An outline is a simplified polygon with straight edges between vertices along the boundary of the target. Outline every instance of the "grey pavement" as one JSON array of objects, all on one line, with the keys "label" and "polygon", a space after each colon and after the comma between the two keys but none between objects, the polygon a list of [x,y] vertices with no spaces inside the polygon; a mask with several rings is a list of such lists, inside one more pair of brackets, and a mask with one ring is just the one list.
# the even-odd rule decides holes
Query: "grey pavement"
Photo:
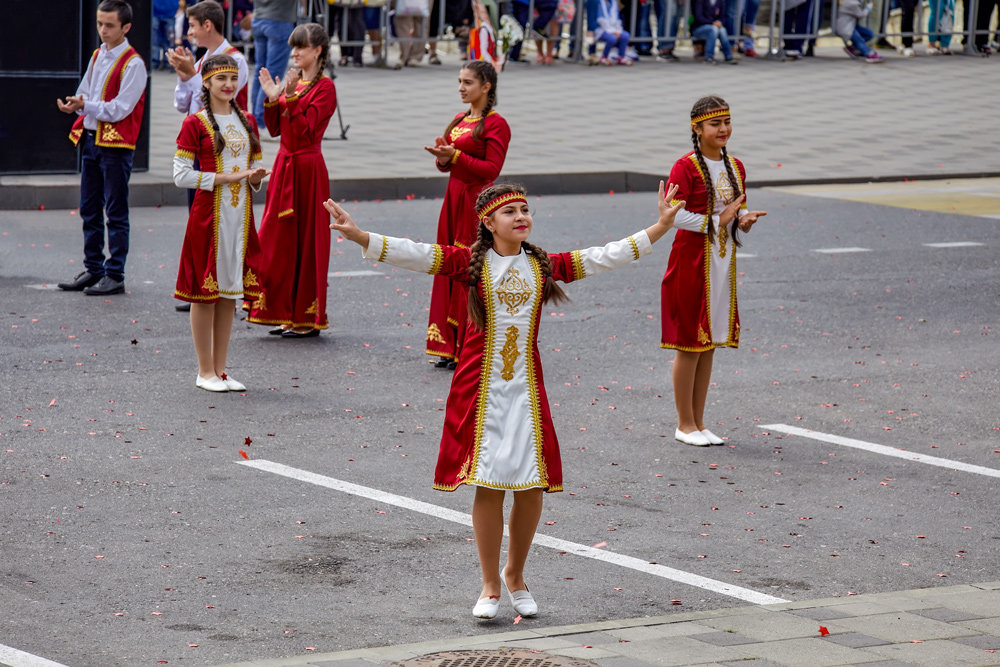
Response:
[{"label": "grey pavement", "polygon": [[[530,649],[538,659],[542,654],[583,659],[607,667],[670,665],[730,666],[750,664],[760,667],[815,667],[839,665],[867,665],[871,667],[1000,665],[1000,582],[985,583],[852,596],[631,619],[522,630],[476,636],[234,664],[225,667],[357,667],[375,664],[400,664],[424,656],[418,664],[431,665],[433,654],[471,651],[503,653],[503,649]],[[488,664],[525,664],[511,661]],[[474,664],[456,661],[439,664]]]},{"label": "grey pavement", "polygon": [[[513,136],[502,176],[524,182],[535,194],[571,194],[652,190],[678,156],[690,148],[687,114],[694,100],[707,93],[722,94],[732,105],[735,132],[730,148],[747,165],[751,184],[761,185],[1000,174],[1000,155],[982,148],[991,131],[982,110],[1000,107],[999,60],[964,56],[903,58],[888,52],[886,64],[872,65],[846,58],[838,46],[823,46],[816,57],[792,63],[760,58],[744,60],[739,67],[708,67],[685,56],[683,63],[663,63],[647,59],[632,67],[594,67],[564,62],[548,67],[512,63],[500,76],[498,110],[509,120]],[[339,69],[336,83],[348,140],[342,141],[335,116],[323,146],[335,198],[365,200],[441,196],[445,182],[422,147],[431,143],[461,106],[455,82],[459,61],[455,54],[445,54],[445,64],[394,71],[367,67]],[[150,170],[132,177],[132,205],[147,206],[184,203],[184,195],[170,181],[171,159],[182,116],[172,108],[173,74],[153,73]],[[0,176],[0,209],[77,207],[77,175]],[[272,162],[279,144],[264,142],[265,163]]]}]

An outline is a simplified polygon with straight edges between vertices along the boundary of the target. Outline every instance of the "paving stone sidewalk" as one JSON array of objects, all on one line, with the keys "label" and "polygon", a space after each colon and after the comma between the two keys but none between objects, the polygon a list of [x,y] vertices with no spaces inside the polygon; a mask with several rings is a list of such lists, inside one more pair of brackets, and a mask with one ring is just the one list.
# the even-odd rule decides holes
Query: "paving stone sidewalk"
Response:
[{"label": "paving stone sidewalk", "polygon": [[[992,133],[986,110],[1000,108],[1000,59],[960,56],[903,58],[887,52],[885,64],[873,65],[848,59],[838,46],[825,46],[812,58],[791,62],[760,58],[744,60],[738,67],[709,67],[686,58],[678,64],[643,60],[633,67],[594,67],[562,61],[553,66],[510,64],[500,77],[498,109],[510,123],[513,135],[503,175],[523,181],[537,194],[579,193],[654,189],[676,158],[691,148],[688,115],[693,100],[707,93],[721,94],[732,105],[734,125],[732,152],[744,161],[753,185],[961,176],[1000,175],[1000,154],[987,148]],[[423,65],[397,71],[367,67],[338,69],[336,82],[347,141],[340,140],[340,126],[335,115],[323,146],[335,197],[351,200],[442,196],[445,182],[422,147],[431,143],[461,106],[457,92],[458,56],[446,53],[444,66]],[[185,195],[171,181],[171,161],[182,116],[172,108],[173,74],[153,72],[150,171],[132,174],[132,206],[183,204]],[[73,208],[78,205],[79,175],[0,176],[0,208]],[[272,140],[264,143],[265,163],[272,163],[279,144]]]},{"label": "paving stone sidewalk", "polygon": [[754,606],[559,627],[514,630],[510,632],[394,646],[242,663],[225,667],[359,667],[376,664],[392,664],[439,652],[523,648],[554,655],[583,659],[605,667],[641,667],[649,665],[671,665],[730,666],[751,664],[757,667],[798,666],[866,665],[870,667],[1000,665],[1000,582],[985,583]]}]

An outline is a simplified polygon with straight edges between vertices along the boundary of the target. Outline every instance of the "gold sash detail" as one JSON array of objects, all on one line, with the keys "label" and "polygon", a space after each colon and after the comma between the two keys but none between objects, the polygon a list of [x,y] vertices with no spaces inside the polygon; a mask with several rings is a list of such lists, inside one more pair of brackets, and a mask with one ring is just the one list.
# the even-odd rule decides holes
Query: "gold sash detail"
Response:
[{"label": "gold sash detail", "polygon": [[519,331],[516,326],[510,325],[506,331],[506,340],[501,352],[501,356],[504,362],[501,377],[506,381],[510,381],[514,376],[514,364],[518,356],[518,351],[516,342]]}]

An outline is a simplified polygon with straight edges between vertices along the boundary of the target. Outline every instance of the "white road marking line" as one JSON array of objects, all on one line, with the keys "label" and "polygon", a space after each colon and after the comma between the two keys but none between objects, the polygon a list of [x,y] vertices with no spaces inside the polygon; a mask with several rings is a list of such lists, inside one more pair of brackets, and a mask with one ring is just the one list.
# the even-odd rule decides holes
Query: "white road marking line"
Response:
[{"label": "white road marking line", "polygon": [[354,270],[350,271],[337,271],[328,273],[328,277],[335,278],[369,276],[381,276],[386,274],[381,272],[370,270]]},{"label": "white road marking line", "polygon": [[755,254],[749,253],[737,252],[736,254],[736,258],[738,259],[751,258],[755,258],[758,256]]},{"label": "white road marking line", "polygon": [[24,286],[27,288],[39,290],[57,290],[57,284],[29,284]]},{"label": "white road marking line", "polygon": [[[787,600],[705,577],[624,555],[536,533],[533,542],[539,545],[636,570],[688,585],[704,589],[759,605],[783,603]],[[237,461],[242,465],[391,505],[471,527],[472,523],[471,515],[410,498],[340,480],[266,460]]]},{"label": "white road marking line", "polygon": [[979,217],[990,219],[1000,219],[1000,214],[985,214],[978,216]]},{"label": "white road marking line", "polygon": [[1000,478],[1000,470],[927,455],[920,454],[910,451],[814,431],[782,424],[771,424],[769,425],[758,425],[759,428],[800,436],[812,439],[868,451],[879,454],[956,470]]},{"label": "white road marking line", "polygon": [[836,248],[814,249],[811,251],[824,254],[839,254],[848,253],[871,252],[871,249],[858,247],[844,247],[842,248]]},{"label": "white road marking line", "polygon": [[11,647],[0,644],[0,663],[14,667],[66,667],[65,665],[18,650]]},{"label": "white road marking line", "polygon": [[942,242],[940,243],[924,243],[923,245],[927,247],[938,248],[970,247],[983,246],[983,243],[975,242]]}]

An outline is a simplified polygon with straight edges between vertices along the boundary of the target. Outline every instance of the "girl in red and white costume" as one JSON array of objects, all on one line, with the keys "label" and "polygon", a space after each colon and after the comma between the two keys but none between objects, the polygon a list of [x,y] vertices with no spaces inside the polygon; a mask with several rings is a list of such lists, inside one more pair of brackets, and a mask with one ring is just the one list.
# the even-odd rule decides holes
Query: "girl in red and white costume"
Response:
[{"label": "girl in red and white costume", "polygon": [[[468,284],[468,322],[464,347],[450,389],[433,488],[450,492],[465,483],[476,487],[472,516],[483,587],[472,614],[478,618],[494,618],[498,612],[501,586],[506,586],[516,612],[522,616],[536,615],[538,608],[524,581],[523,569],[541,513],[543,492],[562,491],[561,461],[542,376],[537,340],[542,304],[567,298],[555,281],[570,282],[626,265],[651,251],[651,245],[672,227],[674,216],[685,203],[674,199],[678,189],[660,184],[658,201],[659,221],[646,229],[606,246],[550,255],[527,241],[534,222],[522,187],[496,184],[483,190],[475,203],[479,219],[477,238],[470,248],[418,243],[359,230],[348,213],[330,199],[325,205],[334,220],[330,227],[363,247],[364,256],[404,268],[448,277]],[[503,502],[506,489],[513,492],[507,560],[501,576],[500,561],[503,530]]]},{"label": "girl in red and white costume", "polygon": [[729,105],[721,97],[709,96],[697,100],[690,113],[694,150],[677,161],[671,170],[670,181],[679,188],[677,197],[687,202],[675,218],[677,230],[661,287],[662,329],[661,347],[677,350],[673,371],[674,394],[678,417],[675,438],[682,443],[698,446],[723,443],[722,439],[707,429],[704,422],[704,412],[715,347],[738,347],[740,328],[736,297],[736,248],[740,246],[739,232],[748,232],[765,211],[748,211],[745,203],[745,169],[740,161],[727,155],[726,145],[732,133]]},{"label": "girl in red and white costume", "polygon": [[[256,124],[252,116],[248,116],[233,102],[238,90],[238,69],[234,60],[225,54],[206,58],[201,69],[204,106],[200,111],[185,118],[178,136],[173,165],[173,179],[178,187],[196,190],[185,233],[174,297],[191,303],[191,328],[199,367],[196,386],[211,391],[246,391],[246,386],[225,374],[228,349],[236,300],[259,297],[258,240],[254,224],[250,188],[259,189],[262,180],[269,172],[260,166],[261,153]],[[195,156],[200,161],[200,171],[194,168]]]}]

